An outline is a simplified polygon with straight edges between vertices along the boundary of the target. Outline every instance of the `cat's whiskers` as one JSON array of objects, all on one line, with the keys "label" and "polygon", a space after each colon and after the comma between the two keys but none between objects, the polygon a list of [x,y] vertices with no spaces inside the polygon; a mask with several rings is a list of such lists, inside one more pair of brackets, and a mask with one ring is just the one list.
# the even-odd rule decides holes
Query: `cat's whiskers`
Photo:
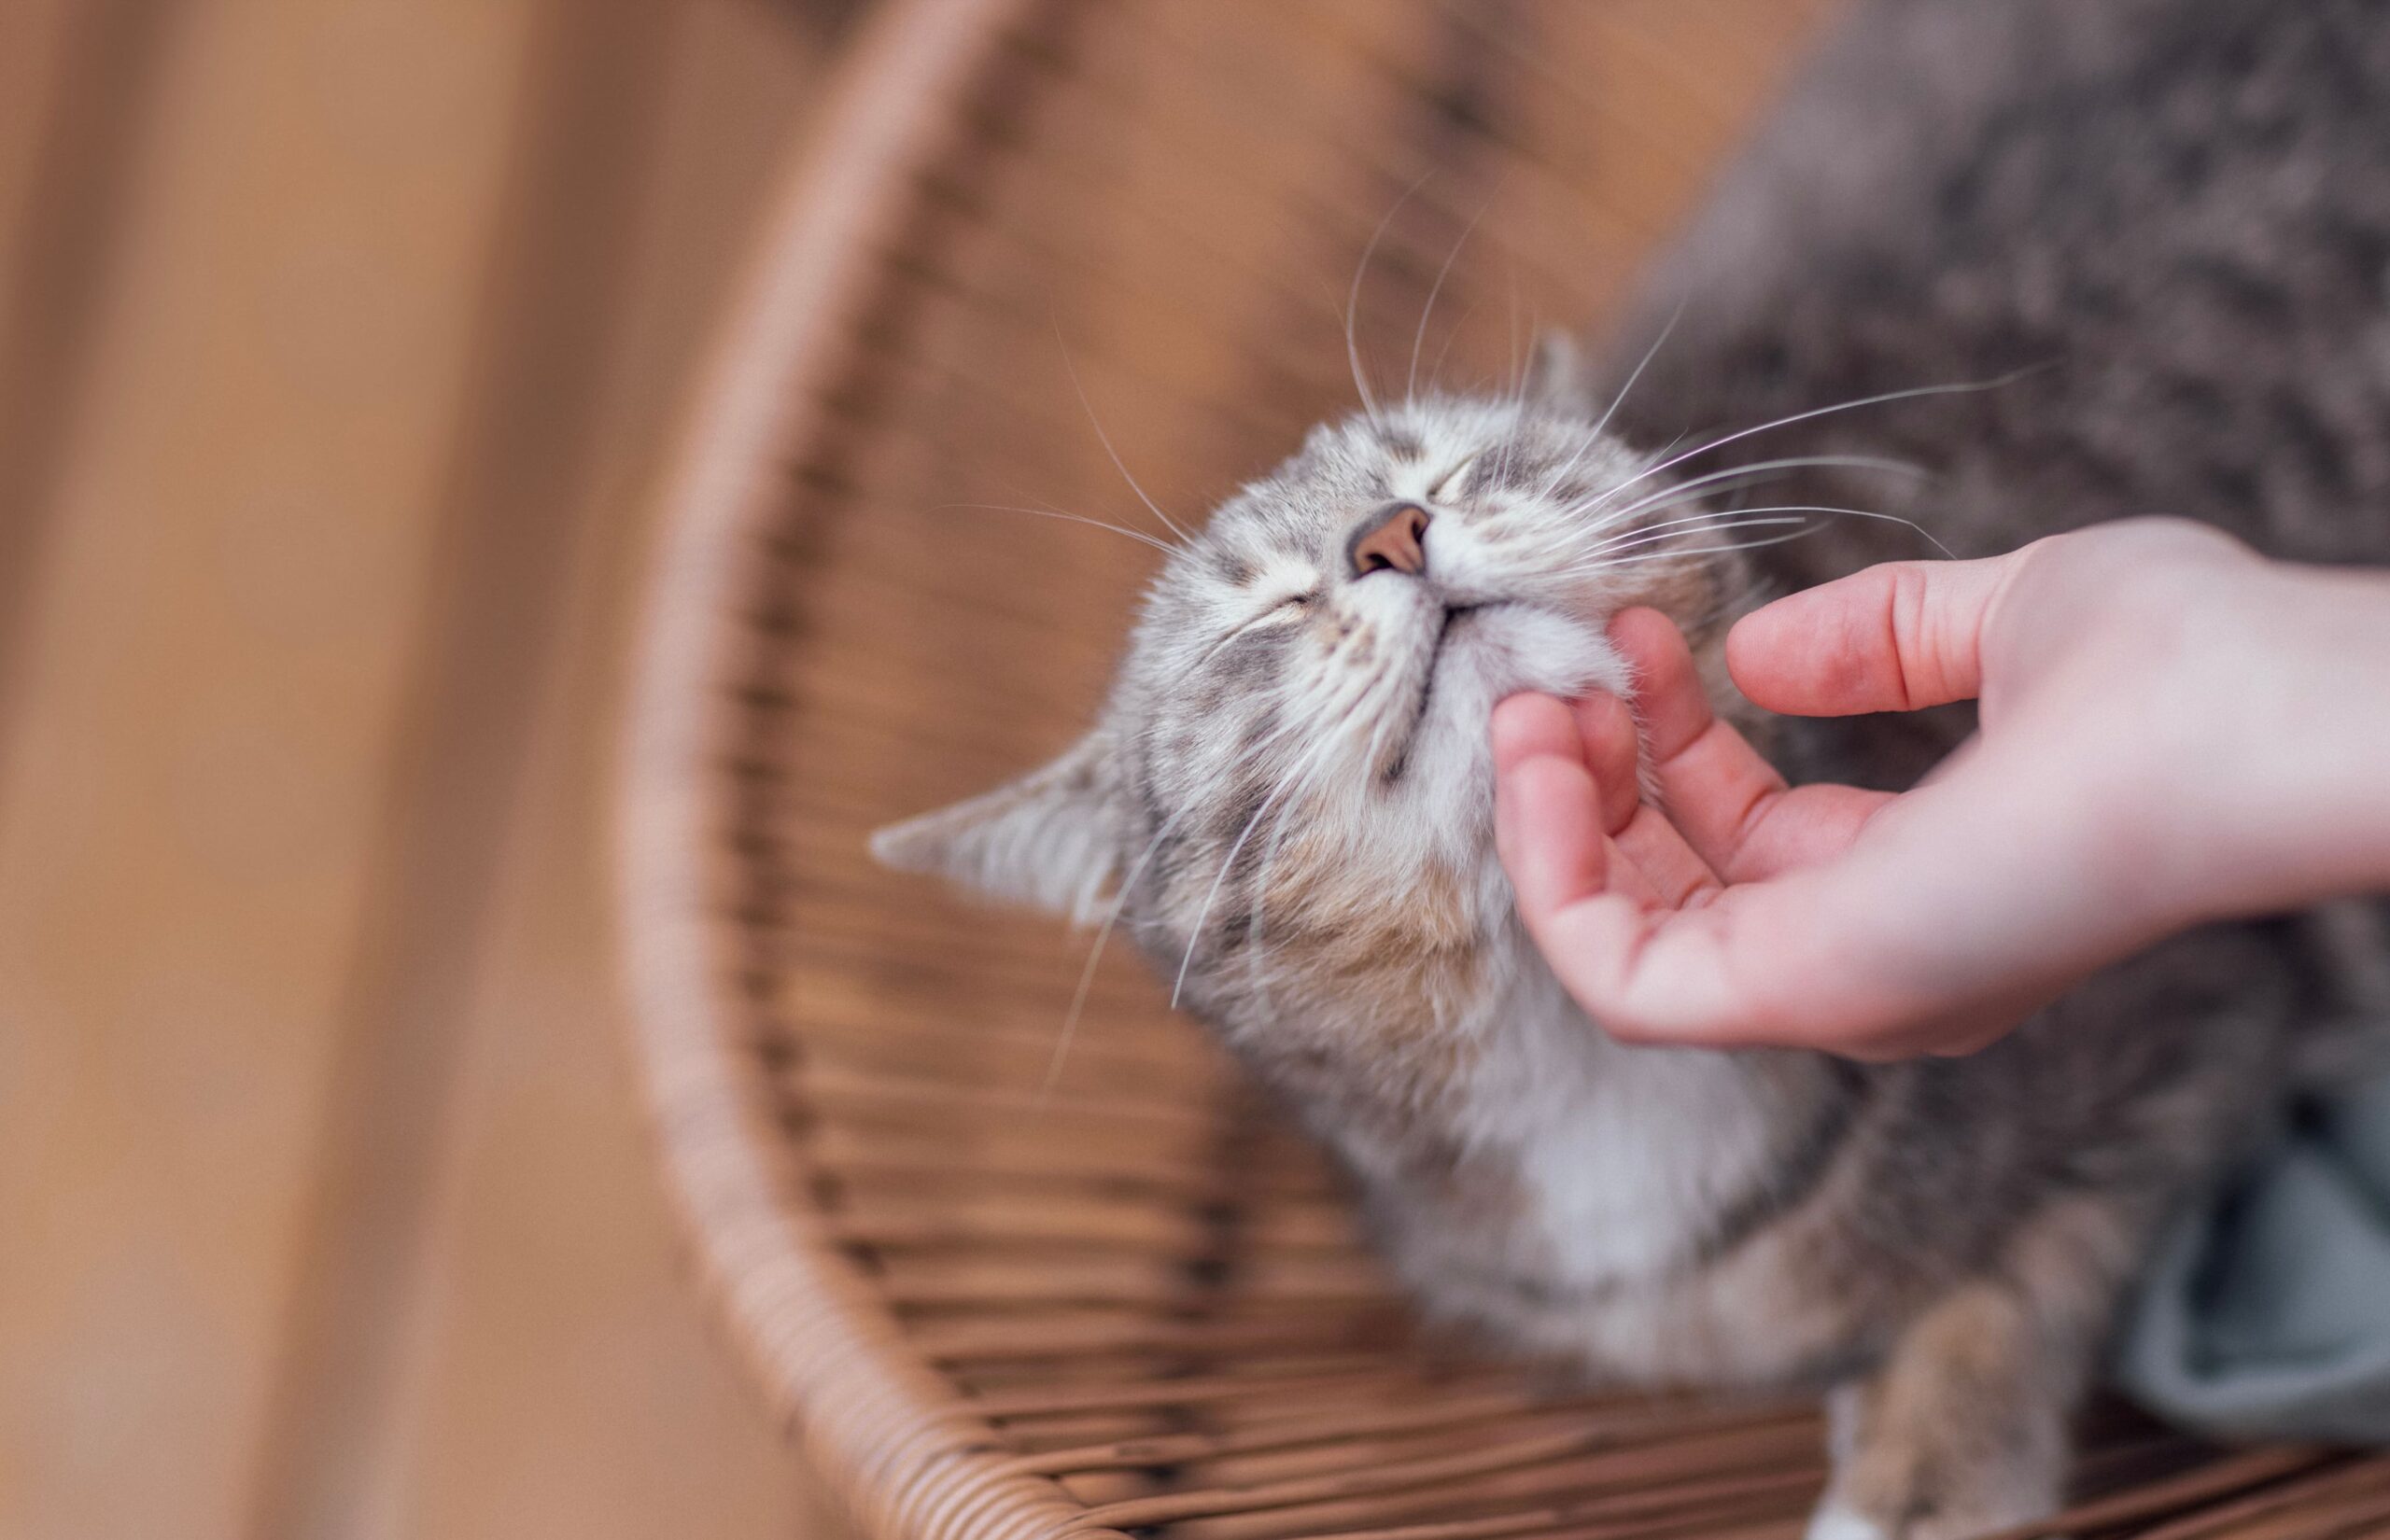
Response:
[{"label": "cat's whiskers", "polygon": [[958,510],[1005,511],[1076,523],[1124,536],[1168,555],[1180,548],[1136,530],[1092,517],[1059,510],[974,502],[954,502],[934,505],[932,511]]},{"label": "cat's whiskers", "polygon": [[[1514,265],[1510,273],[1511,324],[1513,380],[1507,398],[1507,412],[1514,429],[1496,453],[1496,481],[1507,481],[1513,469],[1525,437],[1515,427],[1525,415],[1526,399],[1533,373],[1534,347],[1531,342],[1523,350],[1520,343],[1518,276]],[[1532,333],[1537,324],[1531,315],[1527,330]]]},{"label": "cat's whiskers", "polygon": [[1652,490],[1627,506],[1604,511],[1604,504],[1614,493],[1608,489],[1580,497],[1561,511],[1564,514],[1582,518],[1597,513],[1582,527],[1591,535],[1642,512],[1736,491],[1790,474],[1771,463],[1712,472]]},{"label": "cat's whiskers", "polygon": [[[1324,743],[1339,738],[1356,719],[1374,721],[1358,762],[1372,772],[1384,760],[1386,736],[1401,719],[1382,697],[1397,693],[1407,681],[1399,669],[1378,669],[1367,675],[1360,694],[1338,723],[1323,735]],[[1253,942],[1247,959],[1248,979],[1258,993],[1266,994],[1267,987],[1262,978],[1263,914],[1271,873],[1291,820],[1311,799],[1311,787],[1303,786],[1281,806],[1267,841],[1255,880],[1253,903],[1248,912],[1247,931]],[[1313,777],[1323,774],[1330,761],[1326,754],[1314,756],[1307,769],[1299,766],[1299,772]]]},{"label": "cat's whiskers", "polygon": [[[1253,902],[1247,915],[1247,980],[1267,1009],[1268,986],[1263,976],[1263,910],[1269,888],[1270,875],[1289,821],[1309,803],[1314,788],[1305,784],[1281,806],[1265,847],[1255,878]],[[1380,674],[1367,684],[1352,714],[1368,714],[1367,702],[1385,675]],[[1320,777],[1331,761],[1326,753],[1314,756],[1306,777]],[[1371,763],[1374,763],[1376,735],[1372,734]],[[1331,732],[1323,741],[1338,735]]]},{"label": "cat's whiskers", "polygon": [[[1312,787],[1305,785],[1281,807],[1265,847],[1254,883],[1254,898],[1247,916],[1248,952],[1246,961],[1248,982],[1266,1011],[1269,987],[1264,976],[1264,908],[1270,886],[1270,875],[1290,822],[1312,800]],[[1323,742],[1333,740],[1357,718],[1375,720],[1359,762],[1373,773],[1384,759],[1386,736],[1401,719],[1397,712],[1382,708],[1377,697],[1394,694],[1407,682],[1399,670],[1381,669],[1369,676],[1361,694],[1336,727],[1323,736]],[[1314,755],[1307,771],[1299,766],[1298,772],[1314,777],[1322,775],[1331,762],[1327,755]]]},{"label": "cat's whiskers", "polygon": [[1371,259],[1395,217],[1433,174],[1432,167],[1418,177],[1386,211],[1373,230],[1359,257],[1347,293],[1343,317],[1346,350],[1356,389],[1365,414],[1372,425],[1383,425],[1383,416],[1363,368],[1357,340],[1357,322],[1359,296]]},{"label": "cat's whiskers", "polygon": [[1612,489],[1611,495],[1689,459],[1764,432],[1829,415],[1871,406],[1939,396],[1980,392],[1999,388],[2039,370],[2040,365],[1989,380],[1918,387],[1866,396],[1787,415],[1724,435],[1661,459]]},{"label": "cat's whiskers", "polygon": [[1728,554],[1786,543],[1813,535],[1823,527],[1822,524],[1808,523],[1806,527],[1764,539],[1678,551],[1627,556],[1604,563],[1604,569],[1642,565],[1659,561],[1677,561],[1709,555]]},{"label": "cat's whiskers", "polygon": [[[1914,520],[1883,511],[1830,505],[1768,505],[1748,509],[1724,511],[1638,527],[1610,539],[1556,571],[1563,574],[1594,573],[1634,562],[1619,560],[1620,554],[1647,546],[1663,545],[1690,536],[1740,528],[1821,524],[1819,517],[1850,517],[1886,521],[1910,528],[1947,555],[1947,548]],[[1634,560],[1676,559],[1779,543],[1783,538],[1721,547],[1698,547]]]},{"label": "cat's whiskers", "polygon": [[1923,479],[1930,473],[1915,463],[1882,456],[1857,455],[1826,455],[1779,457],[1708,472],[1669,483],[1614,510],[1604,506],[1633,480],[1573,505],[1568,511],[1576,514],[1601,514],[1587,527],[1596,531],[1619,525],[1640,512],[1686,499],[1689,495],[1735,489],[1757,480],[1807,469],[1866,469]]},{"label": "cat's whiskers", "polygon": [[1183,543],[1189,539],[1188,533],[1158,506],[1130,471],[1095,413],[1066,344],[1062,341],[1058,321],[1055,328],[1058,345],[1076,394],[1108,457],[1140,500],[1167,529]]},{"label": "cat's whiskers", "polygon": [[1568,476],[1581,462],[1587,450],[1602,441],[1602,435],[1638,381],[1666,342],[1683,315],[1684,304],[1680,301],[1656,338],[1630,372],[1605,411],[1566,462],[1548,479],[1539,494],[1539,500],[1549,501],[1565,483]]},{"label": "cat's whiskers", "polygon": [[1685,302],[1680,301],[1657,336],[1623,384],[1608,408],[1595,425],[1588,441],[1600,438],[1638,381],[1675,330],[1684,313]]},{"label": "cat's whiskers", "polygon": [[1415,402],[1418,365],[1425,336],[1439,296],[1456,260],[1500,191],[1498,183],[1494,193],[1490,193],[1457,238],[1441,265],[1425,301],[1409,357],[1404,398],[1407,406]]},{"label": "cat's whiskers", "polygon": [[1440,387],[1444,367],[1459,336],[1466,331],[1469,323],[1483,306],[1483,299],[1482,295],[1473,299],[1459,319],[1448,333],[1429,371],[1429,391],[1431,395]]},{"label": "cat's whiskers", "polygon": [[1806,525],[1815,521],[1793,513],[1790,505],[1724,512],[1672,521],[1615,538],[1595,548],[1568,570],[1598,570],[1610,555],[1648,546],[1665,544],[1698,534],[1720,533],[1746,528]]},{"label": "cat's whiskers", "polygon": [[[1324,736],[1324,740],[1340,740],[1356,721],[1373,721],[1367,742],[1357,761],[1373,775],[1383,760],[1385,736],[1399,719],[1394,711],[1385,708],[1392,703],[1383,698],[1398,693],[1407,682],[1399,670],[1381,669],[1366,675],[1359,696]],[[1261,909],[1269,888],[1269,871],[1288,821],[1312,800],[1308,785],[1283,805],[1256,878],[1254,903],[1247,927],[1258,953],[1261,938]],[[1332,758],[1325,754],[1314,757],[1306,773],[1314,777],[1324,775]]]},{"label": "cat's whiskers", "polygon": [[1689,526],[1627,537],[1558,570],[1563,574],[1575,575],[1603,572],[1619,564],[1616,558],[1629,552],[1655,546],[1662,546],[1703,535],[1719,535],[1745,529],[1814,525],[1814,519],[1789,515],[1724,518]]},{"label": "cat's whiskers", "polygon": [[[1713,510],[1662,523],[1633,523],[1643,515],[1665,511],[1727,492],[1781,478],[1795,469],[1821,468],[1858,469],[1923,477],[1927,472],[1909,462],[1867,455],[1823,455],[1786,457],[1705,474],[1654,491],[1624,506],[1605,511],[1572,529],[1564,542],[1569,553],[1568,572],[1598,569],[1601,553],[1618,549],[1614,542],[1639,534],[1716,521],[1730,521],[1748,514],[1802,511],[1841,513],[1898,523],[1913,529],[1947,556],[1948,548],[1913,520],[1880,511],[1820,505],[1787,505],[1762,509]],[[1561,516],[1580,516],[1596,510],[1611,493],[1582,500],[1559,511]]]},{"label": "cat's whiskers", "polygon": [[[1306,755],[1282,777],[1254,813],[1230,848],[1199,909],[1189,931],[1189,939],[1175,977],[1170,1000],[1171,1008],[1176,1009],[1196,951],[1200,948],[1208,914],[1244,845],[1268,811],[1300,777],[1308,773],[1311,763],[1334,749],[1337,734],[1353,707],[1349,707],[1314,743]],[[1368,682],[1365,677],[1362,697],[1366,698]]]},{"label": "cat's whiskers", "polygon": [[1757,514],[1776,514],[1795,511],[1792,505],[1708,509],[1698,512],[1638,525],[1605,536],[1587,546],[1580,554],[1582,558],[1596,557],[1603,553],[1672,530],[1680,530],[1705,525],[1731,525],[1743,522]]},{"label": "cat's whiskers", "polygon": [[1170,833],[1197,804],[1191,800],[1163,822],[1123,877],[1118,893],[1096,934],[1069,1004],[1036,1099],[1036,1106],[1041,1112],[1058,1084],[1106,945],[1132,899],[1136,884]]},{"label": "cat's whiskers", "polygon": [[[1639,524],[1624,529],[1616,528],[1617,521],[1606,519],[1579,525],[1552,536],[1547,521],[1537,530],[1552,553],[1565,564],[1556,570],[1572,571],[1587,570],[1590,560],[1612,542],[1647,530],[1728,518],[1751,511],[1748,510],[1705,509],[1678,520]],[[1698,505],[1716,491],[1692,490],[1646,499],[1638,511],[1661,514],[1680,507]],[[1553,571],[1548,559],[1538,570]],[[1537,534],[1523,538],[1534,541]],[[1765,478],[1754,477],[1752,483]]]},{"label": "cat's whiskers", "polygon": [[[1125,874],[1092,943],[1069,1005],[1038,1094],[1038,1105],[1042,1108],[1059,1080],[1106,945],[1134,895],[1137,884],[1169,835],[1188,814],[1208,804],[1206,795],[1189,795],[1175,812],[1163,821]],[[1298,735],[1305,725],[1299,718],[1285,721],[1248,751],[1257,754],[1267,753]],[[1179,677],[1184,678],[1244,628],[1216,642]],[[1223,767],[1214,780],[1224,784],[1237,768],[1234,764]]]}]

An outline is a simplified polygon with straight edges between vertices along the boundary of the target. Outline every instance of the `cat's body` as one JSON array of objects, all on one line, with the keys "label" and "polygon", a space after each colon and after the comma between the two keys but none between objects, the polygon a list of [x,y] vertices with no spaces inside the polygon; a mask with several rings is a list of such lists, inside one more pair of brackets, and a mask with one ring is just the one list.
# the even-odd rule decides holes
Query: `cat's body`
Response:
[{"label": "cat's body", "polygon": [[[1103,889],[1190,1007],[1286,1097],[1355,1170],[1388,1253],[1428,1308],[1623,1381],[1834,1383],[1838,1463],[1820,1534],[1952,1536],[2048,1511],[2064,1470],[2065,1422],[2154,1227],[2285,1104],[2296,1059],[2380,931],[2300,919],[2206,930],[2101,976],[1975,1057],[1864,1068],[1809,1054],[1624,1049],[1569,1004],[1520,931],[1491,848],[1484,719],[1501,693],[1624,682],[1600,624],[1625,604],[1656,604],[1687,626],[1710,666],[1723,622],[1753,595],[1919,550],[1865,524],[1742,557],[1699,517],[1697,475],[1788,456],[1900,455],[1937,473],[1919,485],[1851,467],[1786,468],[1764,503],[1873,508],[1910,515],[1964,554],[1986,554],[2074,524],[2155,511],[2205,517],[2279,556],[2390,563],[2390,11],[2365,5],[2263,6],[2255,0],[1889,0],[1862,7],[1694,230],[1647,315],[1683,316],[1611,421],[1607,393],[1555,380],[1523,402],[1423,399],[1319,430],[1288,466],[1234,497],[1159,580],[1102,724],[1082,748],[1022,785],[891,832],[883,855],[1087,913]],[[1957,741],[1963,717],[1767,726],[1795,776],[1900,785]],[[1656,450],[1867,396],[2022,371],[2004,385],[1809,418],[1654,469]],[[1356,558],[1389,510],[1416,510],[1420,571]]]}]

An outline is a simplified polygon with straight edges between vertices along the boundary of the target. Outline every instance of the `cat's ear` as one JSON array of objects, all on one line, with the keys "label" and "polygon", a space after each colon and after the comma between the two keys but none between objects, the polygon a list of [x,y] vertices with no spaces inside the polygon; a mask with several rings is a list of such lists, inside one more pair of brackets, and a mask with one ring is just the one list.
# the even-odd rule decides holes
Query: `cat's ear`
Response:
[{"label": "cat's ear", "polygon": [[1546,329],[1537,337],[1528,369],[1526,395],[1528,399],[1563,410],[1584,412],[1591,402],[1584,355],[1575,339],[1564,331]]},{"label": "cat's ear", "polygon": [[878,831],[871,838],[872,852],[883,864],[898,870],[940,875],[992,897],[1039,905],[1085,921],[1119,869],[1122,841],[1117,745],[1110,734],[1099,728],[1048,764],[991,792]]}]

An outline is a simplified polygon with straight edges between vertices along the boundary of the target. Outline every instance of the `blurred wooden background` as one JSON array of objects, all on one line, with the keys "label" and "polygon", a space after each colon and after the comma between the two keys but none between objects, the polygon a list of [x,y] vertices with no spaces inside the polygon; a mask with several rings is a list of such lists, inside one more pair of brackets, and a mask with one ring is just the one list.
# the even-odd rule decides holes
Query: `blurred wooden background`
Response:
[{"label": "blurred wooden background", "polygon": [[846,28],[845,6],[823,0],[10,0],[0,7],[0,1533],[20,1540],[135,1537],[823,1535],[806,1486],[685,1289],[622,1051],[597,821],[644,485],[703,330]]}]

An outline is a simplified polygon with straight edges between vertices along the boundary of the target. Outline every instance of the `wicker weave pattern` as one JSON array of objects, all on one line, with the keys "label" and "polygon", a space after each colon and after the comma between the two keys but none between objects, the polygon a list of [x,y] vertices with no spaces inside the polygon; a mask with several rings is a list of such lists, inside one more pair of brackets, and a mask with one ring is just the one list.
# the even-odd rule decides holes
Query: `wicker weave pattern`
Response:
[{"label": "wicker weave pattern", "polygon": [[[1506,378],[1532,323],[1595,320],[1694,192],[1820,7],[1761,0],[1451,5],[1369,0],[1141,0],[1138,5],[918,0],[891,11],[854,63],[829,134],[797,175],[675,480],[626,784],[625,911],[661,1139],[709,1281],[765,1391],[872,1533],[912,1537],[1158,1533],[1210,1540],[1795,1534],[1821,1479],[1821,1429],[1807,1407],[1586,1397],[1444,1351],[1410,1327],[1357,1239],[1331,1176],[1123,958],[1089,975],[1083,1023],[1047,1085],[1085,945],[1047,921],[981,910],[872,868],[862,837],[877,822],[977,790],[1058,749],[1090,711],[1150,552],[1136,541],[1020,510],[1066,510],[1153,530],[1111,451],[1167,509],[1191,513],[1349,400],[1340,283],[1377,237],[1357,318],[1379,377]],[[2220,1455],[2119,1413],[2096,1418],[2074,1533],[2327,1535],[2390,1526],[2390,1464],[2296,1449]],[[1431,291],[1439,319],[1410,342]]]}]

